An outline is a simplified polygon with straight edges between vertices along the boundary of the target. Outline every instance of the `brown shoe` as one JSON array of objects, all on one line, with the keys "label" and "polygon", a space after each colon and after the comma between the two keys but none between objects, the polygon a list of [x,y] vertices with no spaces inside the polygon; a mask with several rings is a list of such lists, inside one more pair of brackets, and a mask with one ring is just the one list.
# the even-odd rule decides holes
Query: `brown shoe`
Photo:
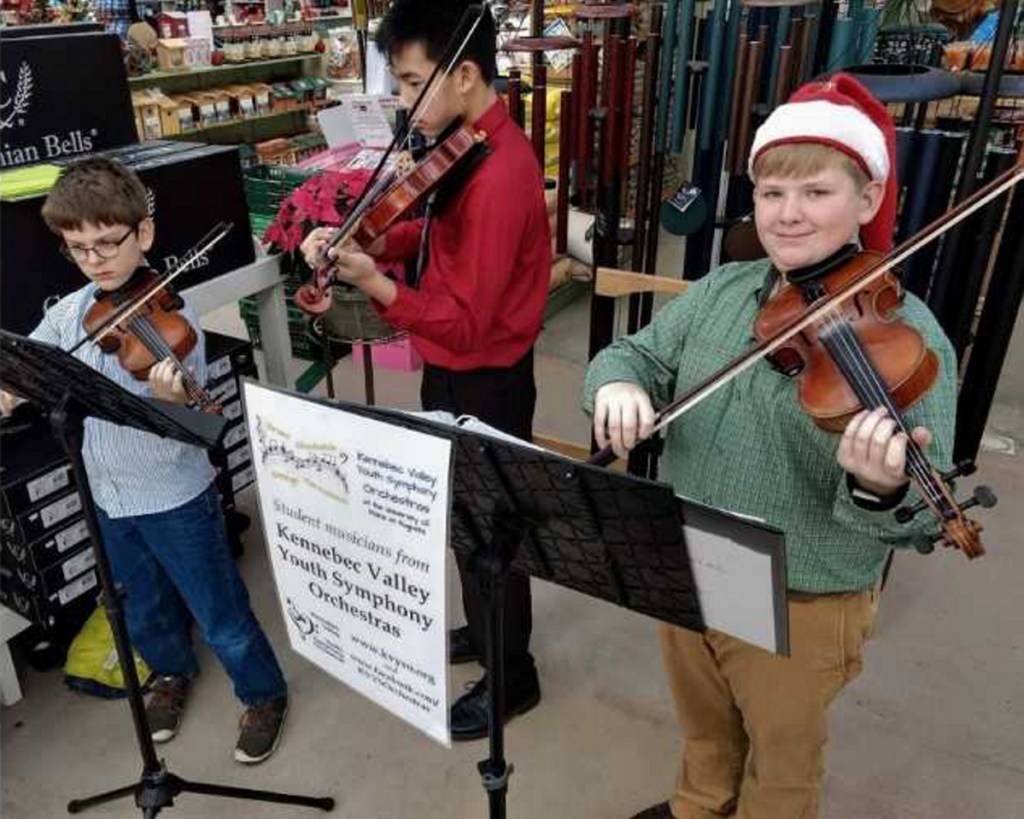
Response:
[{"label": "brown shoe", "polygon": [[648,808],[633,816],[632,819],[675,819],[670,809],[668,802],[664,802]]},{"label": "brown shoe", "polygon": [[191,682],[186,675],[160,675],[150,686],[150,698],[146,706],[146,714],[152,738],[155,743],[167,742],[175,736],[179,728]]},{"label": "brown shoe", "polygon": [[263,761],[273,754],[279,742],[288,707],[288,697],[281,697],[261,706],[249,707],[241,717],[239,738],[234,753],[235,760],[245,764],[256,764]]}]

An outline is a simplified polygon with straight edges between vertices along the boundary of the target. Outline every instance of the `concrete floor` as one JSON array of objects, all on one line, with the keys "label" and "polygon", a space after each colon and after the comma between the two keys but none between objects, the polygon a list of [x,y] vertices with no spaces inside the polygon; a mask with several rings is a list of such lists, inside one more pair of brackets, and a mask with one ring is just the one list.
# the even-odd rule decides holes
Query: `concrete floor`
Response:
[{"label": "concrete floor", "polygon": [[[867,654],[865,672],[842,696],[833,711],[823,815],[845,819],[1024,818],[1024,619],[1019,602],[1024,569],[1020,533],[1024,525],[1024,457],[986,453],[979,471],[1003,498],[998,508],[983,515],[988,556],[970,564],[957,553],[898,557]],[[661,664],[654,621],[540,582],[535,582],[534,642],[544,695],[540,708],[508,725],[506,757],[515,765],[508,796],[508,816],[523,819],[623,819],[668,795],[678,757],[678,739]],[[231,760],[239,710],[224,674],[206,649],[200,649],[203,667],[180,736],[158,750],[173,771],[183,778],[333,796],[339,805],[333,815],[361,819],[487,817],[487,804],[474,765],[487,754],[486,742],[456,746],[449,752],[322,673],[288,649],[258,526],[251,528],[241,566],[257,610],[285,667],[294,699],[278,755],[256,769],[245,769]],[[3,816],[7,819],[51,819],[63,814],[67,800],[128,783],[140,768],[127,706],[69,693],[58,674],[23,671],[24,701],[2,712]],[[576,404],[586,356],[586,302],[578,302],[548,325],[539,348],[537,432],[583,443],[588,432]],[[318,815],[317,811],[186,795],[166,815],[180,819],[297,817]],[[418,375],[377,372],[378,402],[415,408]],[[337,369],[338,397],[362,399],[361,372],[345,360]],[[203,320],[211,329],[240,333],[238,318],[229,309]],[[139,816],[129,802],[89,810],[96,817]],[[453,668],[453,696],[479,672],[475,666]],[[256,520],[255,498],[249,489],[239,503]]]}]

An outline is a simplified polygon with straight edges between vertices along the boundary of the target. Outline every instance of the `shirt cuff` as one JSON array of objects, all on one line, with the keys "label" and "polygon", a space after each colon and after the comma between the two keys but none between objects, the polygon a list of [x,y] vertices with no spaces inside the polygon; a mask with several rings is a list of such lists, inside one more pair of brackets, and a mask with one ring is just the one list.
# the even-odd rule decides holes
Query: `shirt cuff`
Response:
[{"label": "shirt cuff", "polygon": [[880,512],[890,511],[900,505],[908,493],[910,484],[908,481],[894,493],[883,497],[861,486],[851,473],[846,473],[846,485],[851,499],[856,506],[867,511]]}]

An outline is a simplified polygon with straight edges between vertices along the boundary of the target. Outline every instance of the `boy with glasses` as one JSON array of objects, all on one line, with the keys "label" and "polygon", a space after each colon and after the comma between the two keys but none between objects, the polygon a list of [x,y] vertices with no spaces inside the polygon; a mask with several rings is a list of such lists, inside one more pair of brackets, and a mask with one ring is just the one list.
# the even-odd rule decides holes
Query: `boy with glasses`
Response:
[{"label": "boy with glasses", "polygon": [[[146,712],[154,741],[165,742],[176,736],[191,682],[199,669],[191,640],[192,619],[232,680],[236,696],[246,705],[234,759],[249,764],[261,762],[275,751],[287,709],[287,688],[275,655],[250,606],[247,593],[233,561],[212,468],[202,449],[99,420],[87,419],[83,454],[105,545],[116,580],[126,590],[126,619],[132,643],[156,674]],[[61,238],[63,252],[90,281],[49,309],[30,337],[68,350],[85,336],[84,317],[99,294],[121,288],[145,262],[145,254],[153,244],[155,227],[148,213],[145,189],[133,171],[111,159],[91,158],[69,166],[48,196],[41,213],[48,226]],[[180,372],[169,359],[155,364],[146,383],[138,380],[92,343],[79,350],[75,357],[132,393],[185,404],[188,400]],[[203,334],[196,313],[186,304],[181,313],[197,331],[198,343],[184,361],[201,385],[206,377]],[[0,390],[0,410],[8,414],[20,399]]]}]

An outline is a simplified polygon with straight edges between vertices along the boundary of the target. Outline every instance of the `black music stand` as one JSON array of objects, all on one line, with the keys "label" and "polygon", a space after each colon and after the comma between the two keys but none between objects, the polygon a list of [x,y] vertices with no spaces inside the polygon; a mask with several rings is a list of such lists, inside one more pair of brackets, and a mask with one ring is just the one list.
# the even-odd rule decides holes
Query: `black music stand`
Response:
[{"label": "black music stand", "polygon": [[157,758],[146,714],[121,601],[125,594],[114,582],[94,509],[90,486],[82,457],[85,418],[94,417],[208,449],[216,446],[224,434],[226,419],[162,401],[137,397],[56,347],[0,330],[0,385],[32,401],[49,414],[55,434],[68,455],[91,539],[107,617],[110,623],[126,688],[143,765],[142,775],[137,783],[67,803],[70,814],[133,794],[146,819],[152,819],[182,792],[314,807],[330,812],[334,806],[334,799],[288,794],[187,781],[169,772],[165,763]]},{"label": "black music stand", "polygon": [[473,431],[475,419],[457,427],[391,410],[337,402],[331,405],[362,416],[453,440],[451,546],[469,557],[469,569],[480,589],[485,611],[485,651],[490,709],[488,717],[490,756],[477,765],[488,797],[491,819],[505,819],[505,799],[512,766],[504,760],[504,592],[508,571],[519,571],[685,628],[701,631],[705,628],[682,525],[730,538],[771,556],[777,651],[789,653],[785,607],[785,565],[782,536],[777,531],[711,508],[681,501],[670,486],[570,460],[490,429]]}]

